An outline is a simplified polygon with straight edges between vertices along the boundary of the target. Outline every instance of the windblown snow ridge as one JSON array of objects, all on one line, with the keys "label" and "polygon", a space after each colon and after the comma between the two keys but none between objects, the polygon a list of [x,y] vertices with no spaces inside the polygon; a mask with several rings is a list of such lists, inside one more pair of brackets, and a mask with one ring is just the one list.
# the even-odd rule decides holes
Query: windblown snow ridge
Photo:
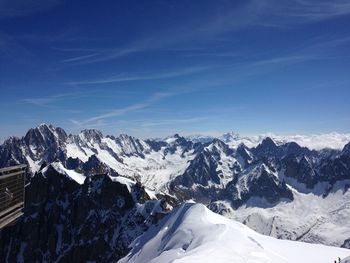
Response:
[{"label": "windblown snow ridge", "polygon": [[252,262],[281,263],[299,263],[308,260],[309,262],[326,263],[332,262],[339,257],[343,258],[349,255],[349,250],[339,248],[293,241],[280,240],[270,237],[264,236],[255,232],[242,224],[225,218],[208,210],[204,205],[189,203],[185,203],[172,212],[157,225],[150,228],[131,245],[132,249],[128,255],[119,261],[119,263],[136,263],[147,262],[151,263],[180,262],[208,262],[225,263],[229,262],[242,263]]}]

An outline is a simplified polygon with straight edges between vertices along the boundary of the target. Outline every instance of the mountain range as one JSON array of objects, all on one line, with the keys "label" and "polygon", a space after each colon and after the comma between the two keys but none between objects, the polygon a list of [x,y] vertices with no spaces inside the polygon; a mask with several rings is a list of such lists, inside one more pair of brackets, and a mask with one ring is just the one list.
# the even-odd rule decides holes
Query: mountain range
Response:
[{"label": "mountain range", "polygon": [[[196,136],[184,137],[177,134],[163,139],[139,139],[123,134],[116,137],[102,134],[99,130],[84,130],[78,135],[68,134],[61,128],[44,124],[29,130],[23,138],[11,137],[0,146],[0,168],[21,163],[28,164],[29,169],[27,205],[24,220],[10,232],[19,234],[15,239],[9,232],[1,233],[0,241],[5,244],[0,252],[2,258],[8,257],[13,259],[18,256],[14,251],[21,251],[33,260],[38,258],[60,262],[60,255],[67,260],[96,260],[93,255],[83,251],[94,245],[90,238],[100,243],[104,239],[102,262],[118,260],[128,252],[128,247],[135,238],[145,232],[151,224],[145,222],[156,222],[178,204],[191,200],[205,205],[211,210],[228,218],[242,223],[262,234],[278,238],[350,248],[350,227],[347,222],[350,217],[350,143],[336,134],[321,135],[316,138],[337,137],[336,143],[322,141],[315,146],[315,136],[311,147],[296,143],[307,137],[282,137],[272,136],[242,137],[231,132],[218,138]],[[37,229],[37,242],[28,247],[29,233],[33,229]],[[47,240],[49,233],[57,233],[57,237],[48,244],[39,240]],[[113,221],[112,226],[96,228],[96,223]],[[114,233],[126,226],[128,237],[119,238],[122,232]],[[125,222],[125,218],[132,218],[136,213],[137,223]],[[114,191],[122,193],[123,201],[108,202],[112,200],[119,200]],[[118,204],[128,204],[127,209],[118,210]],[[89,220],[85,223],[83,218],[77,218],[79,213]],[[71,211],[72,215],[61,218],[67,211]],[[106,207],[114,207],[110,212]],[[91,236],[96,232],[96,240]],[[117,238],[122,243],[115,244]],[[320,145],[329,145],[325,149]]]}]

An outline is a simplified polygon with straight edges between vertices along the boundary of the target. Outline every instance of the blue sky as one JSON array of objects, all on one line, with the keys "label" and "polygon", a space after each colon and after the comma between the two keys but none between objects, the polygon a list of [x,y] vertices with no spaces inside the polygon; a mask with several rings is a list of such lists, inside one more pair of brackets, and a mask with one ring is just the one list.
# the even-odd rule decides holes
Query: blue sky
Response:
[{"label": "blue sky", "polygon": [[42,0],[35,1],[13,0],[0,0],[0,88],[1,94],[0,141],[11,135],[23,135],[26,130],[43,122],[62,127],[69,132],[76,133],[85,128],[98,128],[106,134],[126,133],[139,137],[158,137],[175,133],[188,134],[194,133],[213,134],[229,131],[251,134],[270,132],[285,134],[301,133],[350,132],[350,3],[345,1],[278,0],[210,1],[167,1],[163,0],[137,1],[80,1]]}]

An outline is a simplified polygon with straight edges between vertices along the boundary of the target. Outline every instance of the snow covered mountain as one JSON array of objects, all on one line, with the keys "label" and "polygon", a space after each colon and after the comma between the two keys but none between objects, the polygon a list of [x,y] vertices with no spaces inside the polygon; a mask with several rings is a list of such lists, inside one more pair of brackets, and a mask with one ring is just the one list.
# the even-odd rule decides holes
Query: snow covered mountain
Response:
[{"label": "snow covered mountain", "polygon": [[[177,134],[161,140],[142,140],[127,135],[113,136],[105,136],[97,130],[85,130],[77,135],[68,135],[63,129],[44,124],[29,130],[23,138],[11,137],[0,146],[0,167],[27,162],[33,175],[51,164],[62,173],[67,174],[83,182],[87,174],[105,173],[114,178],[119,175],[137,182],[158,194],[172,195],[180,202],[191,199],[204,204],[214,211],[244,223],[259,232],[280,238],[320,243],[350,248],[350,227],[343,221],[350,216],[349,198],[350,178],[350,142],[341,149],[328,149],[316,150],[301,146],[293,141],[280,141],[267,137],[253,141],[247,137],[244,144],[238,134],[227,134],[221,140],[216,138],[209,140],[186,139]],[[325,231],[331,228],[339,229],[339,231]]]},{"label": "snow covered mountain", "polygon": [[223,136],[216,137],[212,136],[192,135],[185,136],[190,140],[198,142],[209,142],[215,138],[217,138],[228,144],[230,147],[235,148],[242,143],[249,147],[256,147],[264,138],[269,137],[273,139],[277,144],[283,144],[287,142],[295,142],[300,145],[307,147],[312,150],[319,150],[327,148],[332,149],[342,149],[350,140],[350,133],[343,133],[343,134],[334,132],[330,133],[318,134],[302,135],[298,134],[290,135],[278,135],[273,133],[269,133],[257,135],[241,135],[237,133],[233,132],[229,132],[222,135]]},{"label": "snow covered mountain", "polygon": [[169,196],[158,196],[133,181],[120,177],[110,177],[106,175],[93,175],[86,178],[82,175],[72,170],[68,170],[59,163],[55,162],[42,168],[32,179],[26,189],[26,198],[24,214],[17,223],[0,231],[0,262],[115,262],[125,255],[129,250],[128,246],[137,237],[166,214],[176,202]]},{"label": "snow covered mountain", "polygon": [[201,147],[201,144],[192,143],[177,135],[170,137],[163,141],[142,140],[123,134],[116,138],[112,136],[103,136],[102,133],[96,130],[84,130],[78,135],[67,135],[63,129],[54,127],[50,125],[43,124],[38,127],[29,130],[23,138],[18,138],[12,137],[5,141],[0,147],[0,167],[3,167],[19,163],[27,163],[33,173],[37,172],[42,164],[57,161],[61,162],[64,166],[70,169],[77,169],[83,172],[87,172],[98,168],[115,175],[118,173],[127,177],[139,179],[144,184],[151,188],[157,189],[161,189],[164,183],[170,180],[179,174],[183,173],[187,166],[187,162],[194,158],[196,150]]},{"label": "snow covered mountain", "polygon": [[147,262],[151,263],[178,262],[184,262],[188,263],[193,262],[233,262],[242,263],[249,262],[290,263],[300,263],[306,260],[310,262],[325,263],[334,262],[335,259],[344,258],[350,254],[349,250],[321,245],[304,243],[300,242],[281,240],[259,234],[245,226],[237,222],[225,218],[208,210],[205,206],[199,204],[185,203],[160,221],[157,225],[151,227],[141,236],[136,239],[132,244],[132,248],[128,255],[119,261],[121,263],[136,263]]}]

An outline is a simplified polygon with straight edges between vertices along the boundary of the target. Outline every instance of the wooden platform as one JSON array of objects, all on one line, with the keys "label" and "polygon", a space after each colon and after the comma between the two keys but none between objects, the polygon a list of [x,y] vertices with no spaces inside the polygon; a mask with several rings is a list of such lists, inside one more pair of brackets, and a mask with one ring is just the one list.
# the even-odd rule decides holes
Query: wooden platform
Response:
[{"label": "wooden platform", "polygon": [[0,229],[16,221],[19,217],[23,215],[22,211],[24,207],[25,189],[25,185],[26,165],[20,165],[16,166],[2,168],[0,170]]}]

